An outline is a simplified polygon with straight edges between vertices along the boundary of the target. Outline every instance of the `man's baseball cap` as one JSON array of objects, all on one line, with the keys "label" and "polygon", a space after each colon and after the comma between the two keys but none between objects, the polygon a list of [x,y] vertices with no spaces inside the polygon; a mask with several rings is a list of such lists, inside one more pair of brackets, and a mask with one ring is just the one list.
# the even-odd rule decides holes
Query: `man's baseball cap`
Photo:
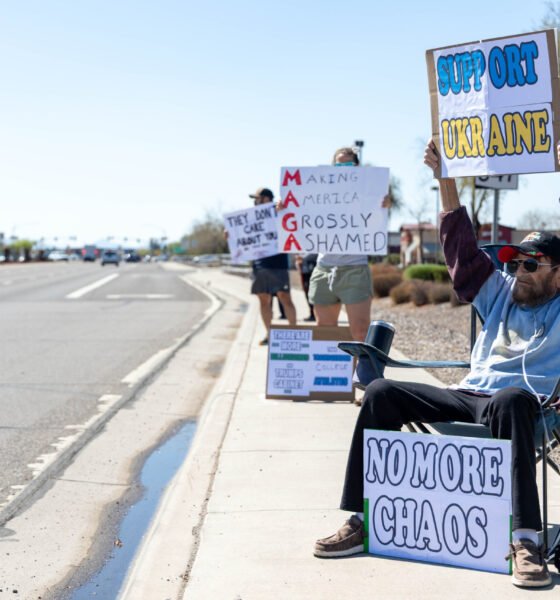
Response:
[{"label": "man's baseball cap", "polygon": [[498,253],[498,258],[501,262],[505,263],[513,259],[519,254],[538,257],[543,256],[549,257],[556,261],[560,262],[560,238],[552,233],[546,232],[532,232],[524,238],[519,245],[510,245],[502,247]]},{"label": "man's baseball cap", "polygon": [[271,190],[267,188],[258,188],[256,192],[253,194],[249,194],[249,197],[256,199],[262,197],[267,197],[271,199],[271,201],[274,197],[274,196]]}]

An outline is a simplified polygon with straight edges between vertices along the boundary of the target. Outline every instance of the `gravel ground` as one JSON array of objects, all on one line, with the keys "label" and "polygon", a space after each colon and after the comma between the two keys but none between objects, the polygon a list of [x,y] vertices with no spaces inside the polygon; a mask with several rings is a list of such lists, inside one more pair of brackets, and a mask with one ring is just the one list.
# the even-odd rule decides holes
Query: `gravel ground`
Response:
[{"label": "gravel ground", "polygon": [[[471,310],[470,305],[453,307],[448,303],[416,307],[409,303],[394,306],[390,298],[375,298],[372,307],[372,319],[384,320],[393,324],[396,330],[392,346],[413,360],[457,360],[468,361],[470,354],[470,320]],[[447,385],[459,382],[468,371],[461,369],[431,369],[428,371]]]},{"label": "gravel ground", "polygon": [[[391,298],[375,298],[372,307],[372,319],[384,320],[393,324],[396,330],[392,346],[413,360],[469,360],[470,352],[470,333],[471,311],[470,305],[453,307],[448,303],[418,307],[409,304],[393,305]],[[447,385],[458,383],[468,371],[461,369],[428,369],[434,376]],[[560,447],[551,452],[555,461],[560,467]]]}]

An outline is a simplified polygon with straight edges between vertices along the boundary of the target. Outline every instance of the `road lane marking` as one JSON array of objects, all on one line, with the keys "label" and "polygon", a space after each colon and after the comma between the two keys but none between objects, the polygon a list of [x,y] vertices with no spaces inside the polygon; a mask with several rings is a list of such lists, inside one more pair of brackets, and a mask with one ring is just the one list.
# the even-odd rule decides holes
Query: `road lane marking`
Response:
[{"label": "road lane marking", "polygon": [[134,385],[145,377],[160,364],[171,354],[173,353],[176,348],[176,343],[173,346],[160,350],[153,355],[123,378],[120,383],[128,384],[129,387],[133,387]]},{"label": "road lane marking", "polygon": [[147,300],[156,299],[168,299],[176,297],[174,294],[166,294],[148,293],[146,294],[112,294],[106,295],[106,299],[112,300],[129,299],[149,299]]},{"label": "road lane marking", "polygon": [[49,445],[56,450],[40,455],[35,462],[27,465],[32,472],[32,478],[34,479],[43,471],[57,459],[60,453],[71,445],[105,413],[121,399],[122,395],[112,394],[105,394],[98,399],[97,412],[85,422],[79,425],[66,425],[65,429],[75,431],[71,435],[60,437],[57,440]]},{"label": "road lane marking", "polygon": [[119,277],[119,274],[112,274],[93,283],[83,287],[71,293],[66,296],[67,299],[77,299],[82,297],[88,293],[102,286]]},{"label": "road lane marking", "polygon": [[71,451],[73,445],[86,435],[88,430],[92,429],[96,423],[101,421],[105,414],[121,400],[122,395],[112,394],[105,394],[98,398],[97,405],[97,412],[82,424],[76,425],[66,425],[64,429],[74,432],[67,436],[58,437],[57,441],[50,444],[54,451],[45,453],[37,457],[35,461],[27,465],[32,474],[31,482],[23,485],[15,484],[10,486],[11,492],[3,502],[0,502],[0,510],[6,507],[17,498],[21,498],[24,491],[33,490],[33,485],[41,475],[46,475],[63,453]]}]

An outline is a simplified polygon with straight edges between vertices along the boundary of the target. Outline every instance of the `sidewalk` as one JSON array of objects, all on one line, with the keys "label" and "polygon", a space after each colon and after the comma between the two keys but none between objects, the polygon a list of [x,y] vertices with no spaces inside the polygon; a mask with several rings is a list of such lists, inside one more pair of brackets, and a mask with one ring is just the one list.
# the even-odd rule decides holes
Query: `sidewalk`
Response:
[{"label": "sidewalk", "polygon": [[[257,345],[264,333],[255,301],[248,296],[249,281],[209,269],[192,275],[193,279],[217,291],[245,297],[250,304],[236,342],[238,350],[229,357],[222,376],[207,405],[191,453],[167,493],[120,596],[121,600],[153,600],[182,598],[197,600],[285,600],[342,599],[356,597],[432,599],[445,593],[446,599],[527,597],[527,591],[513,587],[508,576],[363,555],[337,560],[319,560],[312,555],[314,540],[334,533],[347,517],[338,508],[348,449],[358,408],[350,403],[297,402],[264,399],[267,350]],[[549,522],[560,523],[560,478],[551,473],[549,488]],[[402,370],[396,375],[387,370],[387,376],[438,383],[430,374],[419,370]],[[294,291],[299,318],[307,314],[303,293]],[[557,596],[560,577],[555,574],[555,586],[540,593]]]}]

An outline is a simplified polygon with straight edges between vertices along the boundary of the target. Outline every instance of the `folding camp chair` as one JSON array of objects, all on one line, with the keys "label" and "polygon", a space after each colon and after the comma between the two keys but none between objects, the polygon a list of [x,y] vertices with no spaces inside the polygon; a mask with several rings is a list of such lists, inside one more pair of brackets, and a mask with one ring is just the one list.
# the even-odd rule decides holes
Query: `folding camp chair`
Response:
[{"label": "folding camp chair", "polygon": [[[552,426],[544,426],[540,418],[537,424],[536,443],[536,454],[537,462],[543,460],[542,473],[543,537],[546,559],[549,560],[554,557],[554,565],[560,572],[560,530],[558,531],[552,544],[548,547],[548,501],[547,464],[560,476],[560,469],[550,454],[550,450],[560,447],[560,426],[552,410],[548,408],[547,417],[552,417]],[[368,345],[357,342],[340,342],[337,347],[357,358],[366,359],[371,370],[372,380],[384,377],[385,367],[396,368],[470,368],[470,363],[459,361],[432,361],[396,360],[390,357],[387,352],[373,345]],[[434,432],[451,435],[458,435],[476,437],[491,437],[489,428],[483,425],[477,424],[453,422],[447,423],[433,423],[411,422],[405,426],[412,432],[425,433],[429,434]],[[481,247],[492,259],[499,269],[503,266],[498,260],[497,255],[500,245],[490,245]],[[476,338],[477,314],[475,308],[471,306],[471,351]],[[560,393],[560,376],[550,396],[550,400],[558,397]],[[366,387],[358,383],[357,387],[362,389]]]}]

